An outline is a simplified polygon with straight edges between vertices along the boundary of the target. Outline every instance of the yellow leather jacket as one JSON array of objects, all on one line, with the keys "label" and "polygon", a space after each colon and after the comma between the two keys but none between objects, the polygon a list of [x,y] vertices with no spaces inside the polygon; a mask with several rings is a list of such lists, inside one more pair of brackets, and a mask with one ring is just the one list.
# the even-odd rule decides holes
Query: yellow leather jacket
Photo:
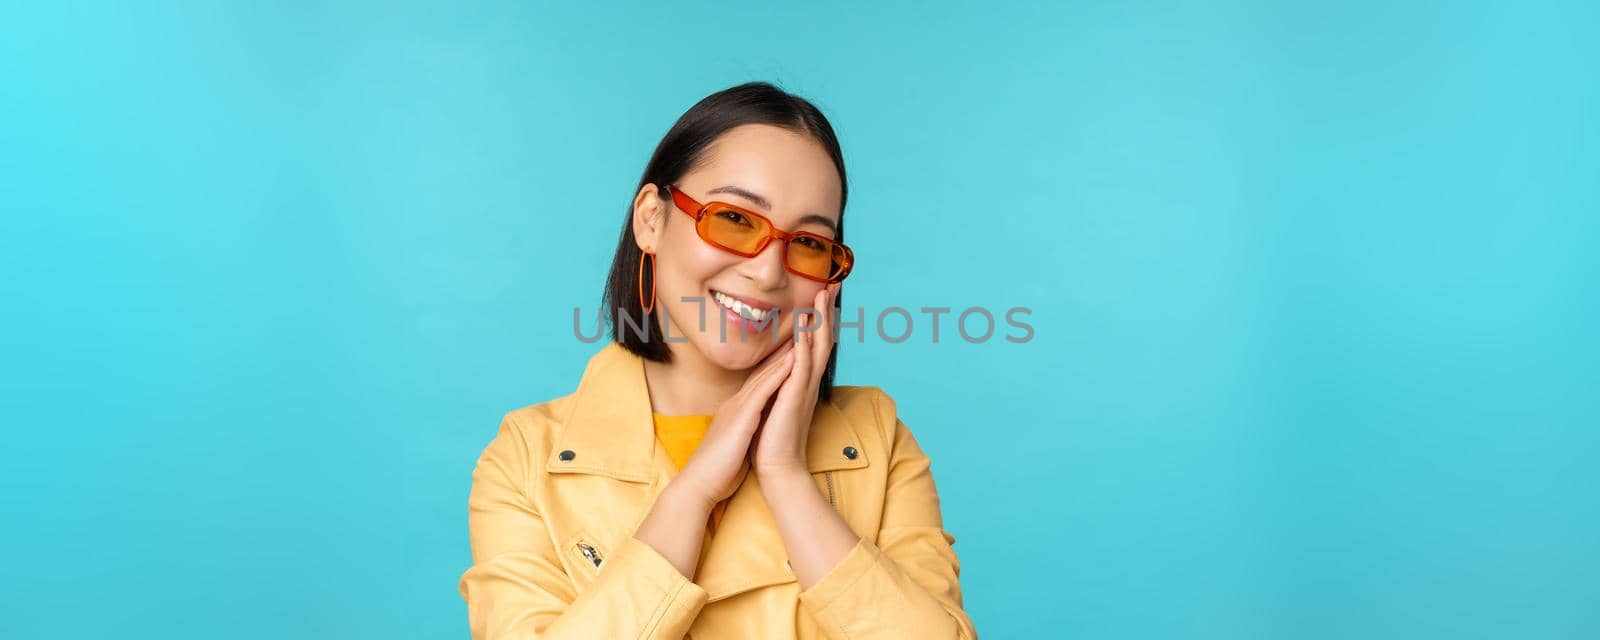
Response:
[{"label": "yellow leather jacket", "polygon": [[694,580],[687,579],[658,552],[632,535],[677,469],[655,439],[642,359],[610,342],[590,359],[576,393],[508,413],[476,464],[469,501],[469,526],[473,564],[459,581],[474,640],[526,638],[649,639],[976,639],[973,623],[963,609],[954,536],[944,529],[930,462],[897,414],[893,400],[877,387],[835,386],[832,400],[816,407],[808,441],[808,467],[818,486],[862,540],[818,582],[802,592],[754,473],[749,475],[729,500],[714,536],[708,532]]}]

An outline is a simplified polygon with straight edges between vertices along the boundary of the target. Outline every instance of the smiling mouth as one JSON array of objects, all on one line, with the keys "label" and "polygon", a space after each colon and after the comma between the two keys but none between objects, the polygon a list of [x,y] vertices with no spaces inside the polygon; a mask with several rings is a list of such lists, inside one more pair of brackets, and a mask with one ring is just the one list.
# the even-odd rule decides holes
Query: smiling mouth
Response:
[{"label": "smiling mouth", "polygon": [[762,308],[754,307],[719,291],[711,289],[711,299],[724,309],[732,311],[740,317],[748,321],[759,323],[764,321],[772,314],[776,312],[776,308]]}]

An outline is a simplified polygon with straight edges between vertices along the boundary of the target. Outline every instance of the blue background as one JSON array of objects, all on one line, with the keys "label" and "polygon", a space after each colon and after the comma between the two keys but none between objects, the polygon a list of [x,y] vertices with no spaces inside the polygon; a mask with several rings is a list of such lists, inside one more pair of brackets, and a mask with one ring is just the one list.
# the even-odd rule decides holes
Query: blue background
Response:
[{"label": "blue background", "polygon": [[506,411],[569,393],[594,346],[572,339],[572,307],[594,312],[624,210],[651,149],[676,117],[705,94],[750,79],[770,80],[817,101],[840,132],[850,173],[849,237],[862,259],[843,296],[847,305],[1032,307],[1032,343],[929,341],[845,343],[838,382],[884,386],[933,458],[969,607],[983,638],[1493,637],[1568,638],[1600,636],[1600,436],[1597,215],[1600,210],[1600,13],[1592,3],[1111,3],[657,4],[582,7],[536,3],[8,3],[0,20],[0,424],[1,637],[439,638],[468,634],[456,580],[469,564],[465,503],[472,465]]}]

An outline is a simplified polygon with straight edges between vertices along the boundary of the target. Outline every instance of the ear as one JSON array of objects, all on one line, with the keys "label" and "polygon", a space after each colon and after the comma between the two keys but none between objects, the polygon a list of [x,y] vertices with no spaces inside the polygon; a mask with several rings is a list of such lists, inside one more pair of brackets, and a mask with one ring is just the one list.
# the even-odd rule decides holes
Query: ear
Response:
[{"label": "ear", "polygon": [[667,203],[660,197],[658,187],[654,184],[646,183],[636,195],[632,207],[632,231],[637,244],[644,252],[655,252],[659,246],[664,225],[666,221]]}]

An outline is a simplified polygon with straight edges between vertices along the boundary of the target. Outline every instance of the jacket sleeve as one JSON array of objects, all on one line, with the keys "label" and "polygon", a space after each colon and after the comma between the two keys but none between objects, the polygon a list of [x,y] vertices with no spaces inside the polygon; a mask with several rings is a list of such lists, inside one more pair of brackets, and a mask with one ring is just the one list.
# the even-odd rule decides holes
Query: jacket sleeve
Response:
[{"label": "jacket sleeve", "polygon": [[882,524],[875,543],[865,537],[824,577],[800,594],[800,601],[831,639],[911,638],[976,640],[977,635],[970,617],[963,609],[959,580],[960,563],[952,547],[956,538],[943,528],[941,511],[930,462],[904,423],[894,416],[893,401],[879,392],[877,402],[887,406],[887,419],[895,421]]},{"label": "jacket sleeve", "polygon": [[523,490],[530,468],[530,451],[514,417],[508,414],[495,439],[487,446],[475,466],[469,501],[469,531],[474,565],[461,576],[458,588],[467,605],[471,635],[474,640],[589,638],[681,640],[707,599],[707,592],[684,576],[655,549],[630,535],[610,553],[592,583],[581,593],[576,593],[573,581],[567,576],[546,523]]}]

